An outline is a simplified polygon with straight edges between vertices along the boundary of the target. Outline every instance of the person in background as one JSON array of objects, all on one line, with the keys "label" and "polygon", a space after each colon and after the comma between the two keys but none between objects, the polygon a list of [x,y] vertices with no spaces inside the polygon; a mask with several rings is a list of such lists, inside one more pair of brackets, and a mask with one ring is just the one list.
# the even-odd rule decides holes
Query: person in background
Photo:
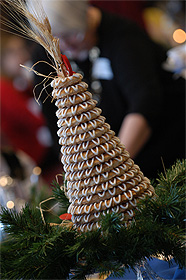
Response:
[{"label": "person in background", "polygon": [[89,3],[107,12],[122,16],[126,18],[130,19],[137,23],[137,24],[143,28],[145,28],[145,24],[143,16],[143,13],[144,9],[150,5],[152,5],[152,1],[111,1],[113,0],[108,1],[90,0]]},{"label": "person in background", "polygon": [[41,106],[38,105],[34,99],[33,90],[33,76],[30,76],[30,72],[20,67],[20,64],[30,66],[30,56],[31,46],[27,44],[25,40],[15,35],[3,34],[1,44],[1,52],[2,56],[1,61],[0,94],[1,118],[1,153],[8,162],[9,166],[14,165],[15,172],[15,176],[19,177],[20,170],[18,162],[18,157],[16,160],[16,156],[19,151],[24,152],[32,160],[35,165],[39,165],[42,169],[44,176],[45,168],[45,162],[52,140],[50,133],[46,125],[45,119],[41,110]]},{"label": "person in background", "polygon": [[[44,8],[48,16],[52,26],[52,30],[55,35],[61,39],[61,50],[70,60],[74,71],[80,72],[84,74],[84,79],[89,85],[89,90],[94,94],[94,98],[98,100],[98,105],[102,110],[102,114],[126,147],[136,164],[138,164],[145,175],[150,178],[155,178],[158,173],[169,167],[178,159],[185,158],[184,119],[184,95],[185,81],[180,77],[175,80],[172,73],[166,71],[162,66],[167,57],[166,52],[162,47],[152,42],[145,32],[134,23],[127,19],[107,13],[96,7],[88,5],[86,1],[43,1]],[[45,113],[46,117],[50,122],[50,127],[52,127],[54,138],[57,137],[57,120],[55,116],[56,109],[49,100],[49,105],[45,104]],[[48,60],[42,49],[38,48],[33,57],[34,62],[41,60]],[[39,72],[51,73],[50,69],[44,68],[39,64],[37,70]]]}]

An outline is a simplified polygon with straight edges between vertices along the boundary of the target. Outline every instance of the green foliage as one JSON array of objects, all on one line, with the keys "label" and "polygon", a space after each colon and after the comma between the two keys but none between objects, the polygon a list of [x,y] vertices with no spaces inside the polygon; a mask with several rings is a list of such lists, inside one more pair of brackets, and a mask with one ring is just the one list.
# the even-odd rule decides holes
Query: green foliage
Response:
[{"label": "green foliage", "polygon": [[30,191],[28,203],[34,207],[39,205],[40,202],[47,198],[50,194],[50,188],[49,190],[48,185],[42,185],[42,186],[38,188],[38,186],[39,185],[35,184],[31,187]]},{"label": "green foliage", "polygon": [[2,267],[1,273],[3,279],[31,279],[61,279],[65,279],[68,275],[71,264],[75,263],[75,259],[73,255],[71,258],[66,257],[66,246],[73,246],[75,242],[76,233],[73,229],[69,229],[65,227],[44,225],[42,222],[39,211],[35,209],[31,209],[28,205],[19,213],[15,213],[15,211],[3,209],[2,208],[1,219],[5,226],[5,230],[8,234],[8,237],[6,241],[2,243],[1,249]]},{"label": "green foliage", "polygon": [[157,195],[156,199],[151,199],[147,197],[141,204],[141,210],[144,208],[144,211],[140,211],[137,214],[137,218],[141,224],[148,220],[152,220],[165,225],[174,226],[181,230],[185,230],[185,202],[186,186],[185,182],[186,176],[186,161],[177,161],[175,165],[170,169],[166,171],[166,175],[160,174],[157,180],[157,185],[155,186],[155,190]]},{"label": "green foliage", "polygon": [[[79,233],[73,228],[62,226],[57,226],[43,225],[39,210],[33,209],[27,205],[22,210],[20,213],[2,208],[1,221],[4,225],[8,236],[6,241],[1,245],[2,257],[2,279],[67,279],[70,272],[73,270],[74,279],[84,279],[87,274],[98,272],[101,274],[113,272],[116,277],[122,276],[129,267],[134,268],[135,264],[145,257],[149,258],[161,254],[169,261],[171,256],[183,268],[185,260],[185,250],[184,246],[185,240],[185,181],[186,161],[177,161],[175,165],[170,169],[166,171],[166,175],[160,174],[155,187],[157,196],[153,199],[147,198],[140,203],[136,214],[135,221],[127,228],[123,227],[120,220],[120,215],[114,213],[108,214],[101,218],[101,228],[93,232]],[[67,206],[69,202],[65,196],[65,193],[55,181],[53,191],[55,197],[61,204]]]},{"label": "green foliage", "polygon": [[62,189],[61,186],[55,181],[53,181],[52,184],[52,188],[53,194],[56,199],[60,204],[62,208],[64,208],[67,212],[67,209],[69,205],[69,201],[65,193],[66,186],[66,182],[64,182],[64,186]]},{"label": "green foliage", "polygon": [[170,189],[172,185],[174,185],[178,187],[180,186],[180,187],[184,186],[185,188],[186,176],[186,160],[177,160],[177,161],[171,168],[166,170],[165,174],[161,173],[160,175],[159,173],[159,177],[157,180],[160,186],[164,186],[167,191],[169,191],[169,187]]}]

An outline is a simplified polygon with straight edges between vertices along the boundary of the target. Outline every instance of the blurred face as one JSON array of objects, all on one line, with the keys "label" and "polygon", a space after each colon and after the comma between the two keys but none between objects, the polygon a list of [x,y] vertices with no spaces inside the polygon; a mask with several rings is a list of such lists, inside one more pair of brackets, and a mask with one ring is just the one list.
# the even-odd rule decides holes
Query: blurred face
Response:
[{"label": "blurred face", "polygon": [[3,71],[10,77],[15,77],[22,74],[22,67],[20,67],[20,64],[23,64],[30,59],[30,56],[28,51],[25,45],[24,40],[18,37],[17,37],[11,36],[13,37],[10,37],[6,44],[6,47],[3,53],[2,59],[2,63]]},{"label": "blurred face", "polygon": [[72,59],[79,60],[84,60],[87,58],[89,50],[96,44],[96,39],[94,35],[90,32],[68,32],[67,34],[63,33],[61,37],[58,33],[58,37],[60,38],[60,47],[62,51],[62,53],[67,54],[68,57]]}]

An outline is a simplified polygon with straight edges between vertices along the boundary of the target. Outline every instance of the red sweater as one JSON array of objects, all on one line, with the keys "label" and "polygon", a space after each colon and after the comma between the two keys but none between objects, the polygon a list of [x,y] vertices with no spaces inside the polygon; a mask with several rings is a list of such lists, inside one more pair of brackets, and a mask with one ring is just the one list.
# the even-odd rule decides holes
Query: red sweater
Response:
[{"label": "red sweater", "polygon": [[29,110],[27,106],[29,97],[27,93],[19,91],[13,87],[12,82],[8,80],[3,78],[0,82],[0,95],[1,117],[1,130],[2,134],[8,141],[14,150],[21,150],[28,154],[38,165],[43,158],[46,151],[46,147],[45,147],[38,141],[37,136],[37,132],[40,127],[46,125],[42,114],[36,116]]}]

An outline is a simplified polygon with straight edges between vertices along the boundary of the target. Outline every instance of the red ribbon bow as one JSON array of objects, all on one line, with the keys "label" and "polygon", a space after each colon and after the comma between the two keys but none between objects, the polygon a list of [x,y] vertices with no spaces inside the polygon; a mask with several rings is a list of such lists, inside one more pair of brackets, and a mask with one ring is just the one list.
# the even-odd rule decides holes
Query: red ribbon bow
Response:
[{"label": "red ribbon bow", "polygon": [[62,220],[71,220],[72,215],[67,213],[61,215],[58,217]]},{"label": "red ribbon bow", "polygon": [[65,56],[67,55],[62,55],[61,53],[62,60],[65,65],[66,68],[69,74],[69,76],[72,76],[74,72],[73,73],[71,65],[67,57]]}]

